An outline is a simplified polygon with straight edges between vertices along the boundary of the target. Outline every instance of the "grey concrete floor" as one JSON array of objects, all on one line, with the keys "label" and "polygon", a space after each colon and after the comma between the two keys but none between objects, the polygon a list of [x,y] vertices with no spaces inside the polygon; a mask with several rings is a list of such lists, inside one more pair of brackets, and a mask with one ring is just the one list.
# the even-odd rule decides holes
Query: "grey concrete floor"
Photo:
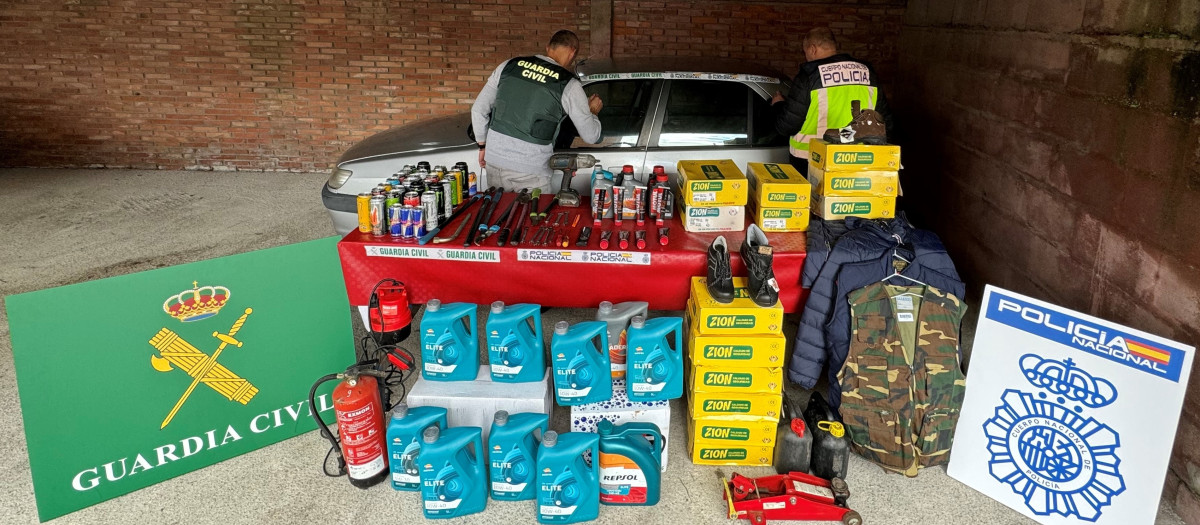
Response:
[{"label": "grey concrete floor", "polygon": [[[333,233],[318,196],[325,174],[186,172],[173,171],[0,169],[0,292],[2,296],[325,237]],[[416,493],[397,493],[384,484],[364,491],[352,487],[343,479],[326,478],[318,469],[328,444],[314,431],[59,518],[53,523],[347,523],[404,523],[423,520]],[[914,480],[891,474],[853,457],[850,469],[851,504],[869,524],[1017,524],[1033,522],[950,478],[939,468],[925,470]],[[735,469],[696,466],[687,461],[683,438],[669,443],[671,459],[660,504],[653,507],[604,507],[599,522],[612,523],[727,523],[719,480]],[[8,409],[0,413],[0,465],[8,466],[0,487],[0,520],[4,523],[37,523],[37,517],[16,384],[6,312],[0,312],[0,395]],[[464,523],[533,523],[533,503],[489,502],[486,512],[454,521]],[[593,315],[591,310],[551,309],[546,315],[547,327],[559,320],[580,321]],[[684,437],[682,405],[675,405],[671,437]],[[1156,524],[1183,524],[1169,508],[1161,504]],[[554,424],[565,431],[565,410],[559,410]],[[747,475],[766,475],[770,469],[737,469]]]}]

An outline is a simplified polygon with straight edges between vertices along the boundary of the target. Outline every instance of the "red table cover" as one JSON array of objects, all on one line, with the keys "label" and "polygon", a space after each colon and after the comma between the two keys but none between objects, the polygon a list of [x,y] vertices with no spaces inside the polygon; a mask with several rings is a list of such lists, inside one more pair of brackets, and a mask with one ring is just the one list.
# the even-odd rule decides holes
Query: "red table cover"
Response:
[{"label": "red table cover", "polygon": [[[393,278],[405,283],[411,303],[422,304],[435,298],[445,302],[468,302],[486,305],[498,300],[511,304],[533,303],[545,306],[594,308],[602,301],[648,301],[653,310],[685,310],[690,288],[690,277],[707,275],[707,248],[718,235],[724,235],[728,243],[734,276],[746,276],[739,252],[745,232],[699,233],[685,232],[678,218],[667,221],[669,244],[661,247],[657,237],[658,227],[651,222],[640,228],[632,221],[624,221],[620,229],[630,231],[630,247],[622,251],[617,245],[618,235],[614,230],[608,250],[599,249],[600,230],[617,228],[611,219],[605,220],[600,228],[594,228],[586,198],[582,208],[555,207],[546,220],[553,220],[559,212],[569,212],[565,226],[558,229],[569,234],[569,247],[534,246],[529,243],[535,231],[532,226],[520,245],[497,247],[494,234],[480,246],[462,246],[480,206],[473,204],[471,221],[457,238],[448,243],[419,245],[415,242],[352,231],[339,242],[338,249],[350,304],[360,306],[367,305],[372,288],[383,278]],[[774,251],[774,271],[780,286],[780,300],[786,312],[796,312],[804,305],[800,277],[805,255],[805,233],[767,233],[767,238]],[[582,226],[592,226],[594,230],[586,249],[574,246]],[[637,250],[633,230],[647,229],[647,249]],[[492,218],[494,222],[517,194],[505,193]],[[451,234],[465,214],[442,229],[441,236]],[[622,262],[585,262],[581,259],[617,260]],[[551,196],[541,196],[542,208]],[[580,221],[572,227],[576,214]]]}]

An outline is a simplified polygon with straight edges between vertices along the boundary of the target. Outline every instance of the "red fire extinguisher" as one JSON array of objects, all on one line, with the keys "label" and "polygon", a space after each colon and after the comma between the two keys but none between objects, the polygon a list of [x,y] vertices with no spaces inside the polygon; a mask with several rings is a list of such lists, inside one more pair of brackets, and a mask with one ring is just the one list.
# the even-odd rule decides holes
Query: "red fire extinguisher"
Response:
[{"label": "red fire extinguisher", "polygon": [[315,395],[318,387],[325,382],[337,379],[341,380],[333,389],[333,408],[335,412],[340,441],[329,432],[317,409],[311,411],[322,435],[332,443],[331,453],[340,451],[339,472],[331,474],[326,470],[326,475],[337,476],[344,472],[352,485],[361,488],[368,488],[387,478],[389,472],[386,446],[385,425],[385,410],[381,400],[381,387],[377,378],[384,378],[384,373],[356,365],[343,373],[324,376],[315,383],[310,391],[310,407],[315,407]]},{"label": "red fire extinguisher", "polygon": [[411,311],[406,286],[401,282],[394,279],[384,279],[375,286],[369,299],[368,315],[371,332],[379,345],[395,345],[407,338],[411,330]]}]

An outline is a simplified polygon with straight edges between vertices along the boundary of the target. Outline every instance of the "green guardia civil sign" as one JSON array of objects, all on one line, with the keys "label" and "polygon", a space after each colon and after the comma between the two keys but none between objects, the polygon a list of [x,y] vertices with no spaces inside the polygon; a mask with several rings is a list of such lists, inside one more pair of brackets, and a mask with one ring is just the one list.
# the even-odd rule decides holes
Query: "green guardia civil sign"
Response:
[{"label": "green guardia civil sign", "polygon": [[[334,237],[320,240],[12,296],[6,299],[16,372],[39,518],[44,521],[315,429],[307,399],[310,386],[320,376],[345,369],[355,359],[349,309]],[[332,420],[329,386],[316,404]]]}]

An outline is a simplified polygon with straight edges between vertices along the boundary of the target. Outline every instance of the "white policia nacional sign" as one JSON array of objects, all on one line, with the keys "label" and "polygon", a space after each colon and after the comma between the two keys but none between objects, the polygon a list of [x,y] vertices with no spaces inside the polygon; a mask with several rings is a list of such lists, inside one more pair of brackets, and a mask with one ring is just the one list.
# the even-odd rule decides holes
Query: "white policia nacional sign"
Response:
[{"label": "white policia nacional sign", "polygon": [[1138,524],[1154,522],[1193,359],[1194,348],[988,285],[977,330],[964,401],[947,472],[952,477],[1043,524]]}]

